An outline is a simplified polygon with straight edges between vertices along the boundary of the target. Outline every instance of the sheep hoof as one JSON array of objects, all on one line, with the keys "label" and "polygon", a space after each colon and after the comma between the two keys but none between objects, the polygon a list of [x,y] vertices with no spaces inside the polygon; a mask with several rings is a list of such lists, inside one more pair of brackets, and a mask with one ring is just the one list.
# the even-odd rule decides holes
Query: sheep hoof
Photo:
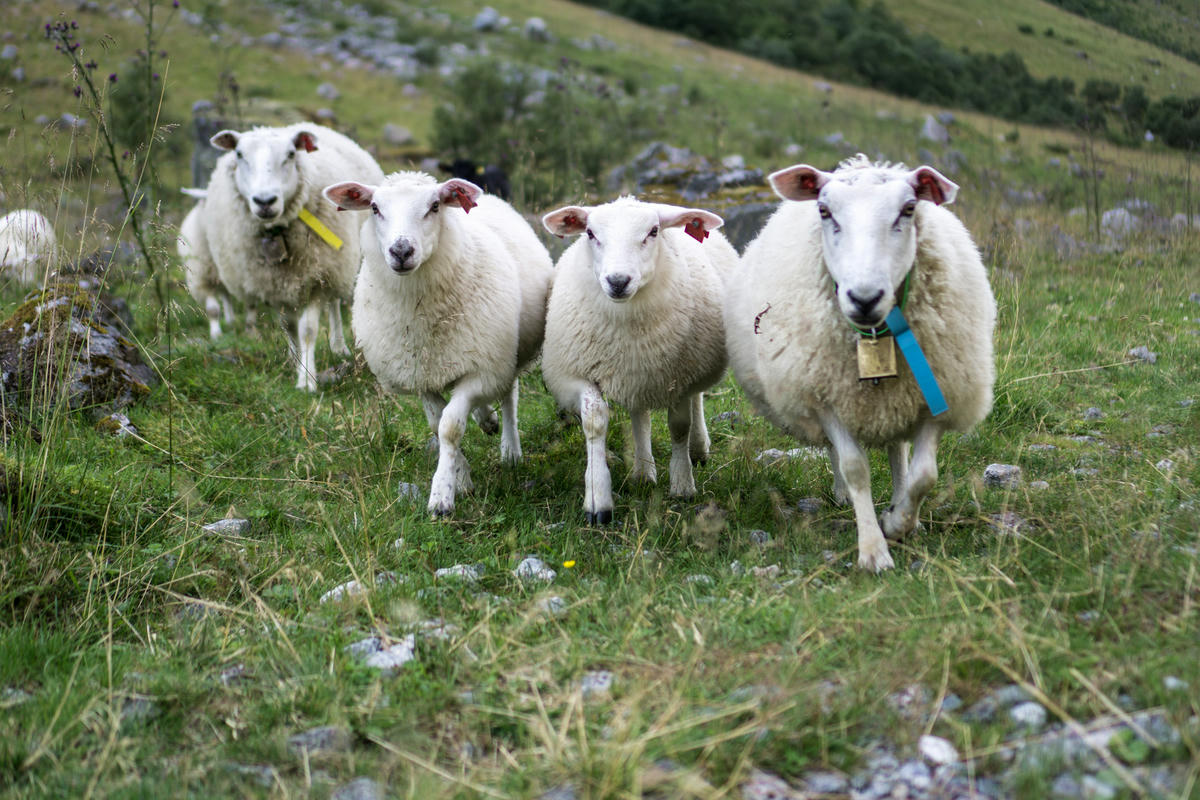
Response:
[{"label": "sheep hoof", "polygon": [[697,456],[698,455],[691,455],[691,461],[694,466],[705,466],[708,460],[708,456],[706,452],[705,454]]},{"label": "sheep hoof", "polygon": [[611,524],[613,520],[613,513],[611,509],[597,512],[585,512],[588,525],[598,526]]},{"label": "sheep hoof", "polygon": [[433,506],[428,509],[431,516],[437,519],[450,517],[453,513],[453,506],[437,505],[439,506]]},{"label": "sheep hoof", "polygon": [[865,551],[861,551],[858,562],[858,566],[862,569],[877,573],[894,568],[894,562],[888,551],[886,543],[881,540],[879,548],[873,548],[873,552]]}]

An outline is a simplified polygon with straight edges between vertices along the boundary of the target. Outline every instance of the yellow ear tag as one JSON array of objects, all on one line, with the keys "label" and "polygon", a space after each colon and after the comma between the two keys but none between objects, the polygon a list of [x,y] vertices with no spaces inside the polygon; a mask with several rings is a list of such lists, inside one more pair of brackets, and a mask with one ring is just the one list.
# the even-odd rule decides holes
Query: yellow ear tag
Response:
[{"label": "yellow ear tag", "polygon": [[340,250],[343,245],[343,240],[335,234],[332,230],[306,209],[301,209],[299,213],[299,219],[312,229],[315,233],[335,250]]}]

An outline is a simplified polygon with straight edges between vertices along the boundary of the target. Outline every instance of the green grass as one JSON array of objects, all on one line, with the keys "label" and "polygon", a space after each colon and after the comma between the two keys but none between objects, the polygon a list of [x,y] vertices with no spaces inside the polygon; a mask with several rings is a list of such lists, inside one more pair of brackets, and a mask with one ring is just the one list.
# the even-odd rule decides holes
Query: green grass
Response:
[{"label": "green grass", "polygon": [[[1179,726],[1200,711],[1195,693],[1166,691],[1165,675],[1200,686],[1196,629],[1200,410],[1200,335],[1195,234],[1135,237],[1121,253],[1060,260],[1051,246],[1053,226],[1084,238],[1084,221],[1065,212],[1085,202],[1081,182],[1047,165],[1047,144],[1079,153],[1073,137],[962,114],[954,145],[967,159],[958,211],[988,255],[998,304],[996,408],[975,433],[942,441],[939,483],[921,515],[926,531],[893,548],[898,569],[879,577],[856,570],[852,512],[832,505],[830,468],[818,457],[767,466],[753,461],[760,449],[795,445],[753,414],[731,378],[708,395],[708,416],[739,410],[743,423],[713,422],[713,456],[697,474],[699,497],[685,502],[625,481],[631,446],[628,417],[618,409],[609,435],[619,523],[603,530],[582,525],[583,442],[577,421],[559,418],[536,372],[523,378],[521,422],[525,462],[515,470],[501,467],[497,441],[471,426],[463,443],[478,487],[442,522],[396,497],[401,480],[427,488],[434,467],[418,402],[384,395],[364,368],[315,397],[294,391],[282,335],[266,317],[257,338],[236,330],[215,346],[172,265],[170,334],[136,269],[116,270],[110,286],[134,305],[141,344],[165,380],[128,413],[142,438],[115,439],[96,430],[87,414],[34,414],[41,442],[19,428],[5,443],[6,495],[22,497],[0,539],[0,690],[19,687],[33,698],[0,710],[0,794],[16,797],[327,796],[335,785],[368,774],[402,797],[529,797],[567,781],[584,797],[731,796],[754,765],[791,778],[811,769],[852,769],[881,737],[907,753],[930,730],[988,766],[998,745],[1016,734],[1006,724],[906,718],[884,699],[912,685],[974,701],[1000,685],[1018,681],[1043,694],[1054,721],[1094,719],[1125,694],[1136,708],[1163,708]],[[512,1],[496,7],[518,20],[536,13],[570,36],[601,32],[620,44],[616,53],[582,55],[561,44],[536,59],[570,53],[607,74],[702,89],[702,104],[670,110],[671,140],[717,156],[740,150],[755,165],[783,166],[782,145],[798,140],[811,164],[830,165],[841,153],[821,140],[835,129],[866,150],[916,162],[921,106],[839,86],[828,109],[807,78],[604,18],[576,6]],[[62,110],[70,92],[52,52],[33,64],[33,41],[22,45],[24,64],[44,80],[8,87],[3,191],[60,209],[60,240],[76,251],[108,238],[113,205],[101,171],[51,180],[71,137],[32,126],[33,116]],[[1186,167],[1179,154],[1103,148],[1102,206],[1136,195],[1172,214],[1187,202]],[[419,636],[418,660],[384,680],[341,649],[374,631],[397,638],[434,617],[455,626],[448,640]],[[172,69],[171,108],[179,116],[213,81],[203,38],[180,26],[169,51],[194,70]],[[366,142],[395,109],[366,100],[379,75],[339,75],[345,118]],[[278,100],[308,104],[323,73],[296,55],[240,51],[247,73],[279,58],[295,79],[278,87]],[[328,723],[350,731],[349,749],[307,760],[288,750],[289,735]],[[406,579],[337,605],[318,602],[335,585],[389,569]],[[980,475],[990,462],[1021,464],[1026,482],[1013,492],[984,488]],[[508,572],[528,553],[558,569],[552,586],[524,586]],[[1150,752],[1151,764],[1195,765],[1200,745],[1190,732],[1179,746]],[[597,668],[615,673],[611,696],[583,700],[578,681]],[[230,514],[252,520],[244,536],[209,535],[199,526]],[[478,586],[434,580],[438,567],[482,564]],[[1057,774],[1046,769],[1021,775],[1012,796],[1038,796]],[[1026,536],[1000,535],[987,523],[1005,511],[1029,521]],[[1012,209],[1004,189],[1036,188],[1046,201]],[[886,458],[874,455],[874,496],[886,498]],[[656,417],[653,443],[663,470],[668,448],[664,421]],[[684,768],[666,788],[653,764],[665,757]],[[537,603],[556,594],[568,605],[564,617],[547,617]],[[164,161],[165,183],[187,182],[182,158]],[[245,6],[228,11],[240,25],[271,27]],[[1139,344],[1159,354],[1155,365],[1125,362]],[[237,766],[269,765],[266,787]],[[150,715],[122,714],[139,697],[154,703]],[[4,309],[16,307],[22,290],[0,288]],[[776,579],[756,579],[749,567],[780,566]],[[238,664],[245,677],[226,686],[219,673]],[[795,510],[809,496],[824,501],[815,515]],[[15,6],[4,20],[30,21],[29,7]],[[767,547],[750,542],[753,529],[770,531]],[[179,208],[169,203],[162,217],[167,234]],[[897,111],[899,120],[876,119],[877,106]],[[403,124],[422,131],[419,110]],[[322,341],[318,364],[333,360]]]}]

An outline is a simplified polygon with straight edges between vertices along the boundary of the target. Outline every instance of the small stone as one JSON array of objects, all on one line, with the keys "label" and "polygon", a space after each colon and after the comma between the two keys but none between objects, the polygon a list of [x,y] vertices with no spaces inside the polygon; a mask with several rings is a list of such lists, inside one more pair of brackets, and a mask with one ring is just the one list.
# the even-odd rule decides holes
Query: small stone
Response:
[{"label": "small stone", "polygon": [[1089,609],[1080,612],[1076,615],[1078,620],[1082,623],[1087,624],[1091,624],[1097,621],[1100,617],[1099,612],[1093,609]]},{"label": "small stone", "polygon": [[416,141],[413,133],[407,128],[397,124],[389,122],[384,125],[382,133],[384,141],[393,146],[403,146],[412,144]]},{"label": "small stone", "polygon": [[511,572],[518,580],[532,580],[549,582],[554,580],[556,576],[556,571],[550,568],[540,559],[533,556],[528,556]]},{"label": "small stone", "polygon": [[1182,408],[1191,408],[1194,404],[1194,399],[1189,397],[1179,401],[1179,406]]},{"label": "small stone", "polygon": [[768,448],[758,453],[755,458],[755,462],[771,465],[785,458],[786,454],[783,451],[776,448]]},{"label": "small stone", "polygon": [[812,497],[808,497],[797,500],[796,507],[798,512],[805,514],[815,514],[820,512],[823,507],[823,502],[820,498]]},{"label": "small stone", "polygon": [[1028,446],[1028,450],[1032,452],[1052,452],[1059,449],[1056,445],[1044,443],[1036,443]]},{"label": "small stone", "polygon": [[0,708],[8,708],[20,705],[33,699],[33,695],[19,688],[10,686],[5,688],[0,694]]},{"label": "small stone", "polygon": [[18,54],[18,49],[15,45],[11,44],[6,44],[0,52],[0,59],[5,60],[12,60],[16,58]]},{"label": "small stone", "polygon": [[331,83],[326,82],[321,84],[317,87],[316,92],[321,98],[332,101],[337,100],[340,96],[340,91]]},{"label": "small stone", "polygon": [[693,574],[685,577],[685,583],[697,585],[711,586],[714,582],[711,576],[704,574]]},{"label": "small stone", "polygon": [[812,772],[804,776],[807,791],[814,794],[823,795],[845,794],[850,784],[847,778],[839,773],[829,772]]},{"label": "small stone", "polygon": [[1051,793],[1054,798],[1060,798],[1063,800],[1077,800],[1083,796],[1082,792],[1082,788],[1077,780],[1069,773],[1063,773],[1054,780],[1051,786]]},{"label": "small stone", "polygon": [[365,661],[366,666],[380,670],[384,677],[390,677],[401,667],[415,659],[415,634],[409,634],[402,639],[389,647],[377,651],[368,655]]},{"label": "small stone", "polygon": [[943,738],[931,735],[924,735],[919,738],[918,747],[921,754],[931,764],[938,765],[951,764],[959,761],[959,753],[952,743]]},{"label": "small stone", "polygon": [[243,682],[248,676],[248,671],[245,665],[239,663],[226,668],[221,671],[219,675],[219,679],[222,685],[228,687]]},{"label": "small stone", "polygon": [[1036,491],[1043,491],[1050,488],[1050,484],[1044,480],[1038,480],[1030,483],[1029,488]]},{"label": "small stone", "polygon": [[741,795],[744,800],[788,800],[796,797],[791,788],[787,783],[776,775],[757,768],[751,771],[747,779],[741,786]]},{"label": "small stone", "polygon": [[761,581],[772,581],[778,578],[782,568],[777,564],[773,564],[764,567],[752,566],[750,572],[754,577]]},{"label": "small stone", "polygon": [[991,697],[999,708],[1007,708],[1032,699],[1027,690],[1016,684],[1009,684],[994,691]]},{"label": "small stone", "polygon": [[730,566],[731,573],[736,577],[744,576],[746,572],[744,565],[738,560],[734,560]]},{"label": "small stone", "polygon": [[1194,292],[1189,295],[1189,299],[1191,302],[1200,304],[1200,292]]},{"label": "small stone", "polygon": [[714,422],[727,422],[732,426],[739,425],[742,421],[742,415],[736,411],[727,411],[717,414],[713,419]]},{"label": "small stone", "polygon": [[336,752],[350,750],[350,735],[345,728],[330,725],[317,727],[290,737],[287,742],[289,748],[295,755],[302,756],[306,753],[310,754]]},{"label": "small stone", "polygon": [[948,693],[943,699],[940,707],[941,713],[951,713],[957,710],[963,706],[963,700],[955,693]]},{"label": "small stone", "polygon": [[133,696],[125,698],[120,714],[122,722],[130,721],[137,722],[146,720],[157,715],[158,711],[157,707],[149,698]]},{"label": "small stone", "polygon": [[535,605],[538,611],[547,616],[555,618],[565,616],[568,611],[567,604],[559,595],[540,598]]},{"label": "small stone", "polygon": [[544,43],[552,40],[552,36],[545,21],[539,17],[531,17],[526,20],[522,30],[524,37],[531,41]]},{"label": "small stone", "polygon": [[361,777],[340,786],[330,795],[331,800],[384,800],[384,789],[375,781],[366,777]]},{"label": "small stone", "polygon": [[416,504],[422,504],[425,498],[421,487],[414,483],[400,482],[397,488],[397,495],[399,500],[406,501],[410,501]]},{"label": "small stone", "polygon": [[1011,510],[998,513],[990,515],[988,524],[990,529],[994,532],[1001,535],[1023,535],[1028,527],[1028,521]]},{"label": "small stone", "polygon": [[251,765],[231,763],[224,766],[229,771],[250,778],[261,786],[268,788],[274,785],[278,774],[275,768],[270,765]]},{"label": "small stone", "polygon": [[1098,468],[1079,467],[1071,469],[1071,474],[1078,477],[1092,477],[1097,476],[1100,472]]},{"label": "small stone", "polygon": [[439,569],[435,571],[435,578],[438,580],[461,580],[470,583],[474,583],[478,581],[481,576],[481,571],[477,566],[471,565],[459,564],[449,567]]},{"label": "small stone", "polygon": [[404,538],[397,538],[393,541],[391,546],[393,550],[401,550],[404,545]]},{"label": "small stone", "polygon": [[1128,352],[1129,356],[1145,363],[1154,364],[1157,360],[1157,353],[1150,351],[1146,346],[1139,346],[1132,349]]},{"label": "small stone", "polygon": [[821,554],[822,560],[827,564],[833,564],[837,559],[837,552],[830,550],[823,550]]},{"label": "small stone", "polygon": [[602,670],[586,672],[582,677],[580,687],[582,694],[585,699],[595,696],[606,695],[610,693],[614,677],[612,671]]},{"label": "small stone", "polygon": [[247,533],[250,527],[250,521],[246,519],[234,518],[225,518],[212,523],[206,524],[201,529],[207,532],[223,535],[231,535],[235,536]]},{"label": "small stone", "polygon": [[1189,683],[1186,681],[1175,676],[1165,676],[1163,679],[1164,688],[1170,691],[1183,691],[1189,688]]},{"label": "small stone", "polygon": [[1090,407],[1085,410],[1083,417],[1085,421],[1093,421],[1102,419],[1104,417],[1104,413],[1099,407]]},{"label": "small stone", "polygon": [[1041,704],[1031,701],[1026,701],[1012,707],[1009,711],[1009,716],[1012,721],[1019,726],[1035,731],[1039,730],[1045,725],[1047,717],[1047,711]]},{"label": "small stone", "polygon": [[342,651],[351,656],[359,658],[365,658],[370,655],[382,650],[382,639],[378,636],[371,636],[345,646]]},{"label": "small stone", "polygon": [[101,419],[96,423],[96,429],[105,432],[110,433],[118,438],[124,438],[130,436],[135,436],[139,433],[136,428],[127,416],[119,412],[115,412]]},{"label": "small stone", "polygon": [[1156,469],[1162,472],[1169,472],[1173,470],[1175,466],[1175,462],[1173,460],[1164,458],[1155,464]]},{"label": "small stone", "polygon": [[766,531],[757,529],[750,531],[749,536],[752,543],[761,547],[767,545],[771,540],[771,535]]},{"label": "small stone", "polygon": [[473,29],[477,32],[489,32],[497,30],[502,24],[502,18],[498,11],[489,6],[482,9],[475,17],[472,24]]},{"label": "small stone", "polygon": [[984,484],[993,488],[1012,489],[1018,488],[1021,481],[1021,466],[994,463],[988,465],[985,469],[983,475]]},{"label": "small stone", "polygon": [[578,800],[578,793],[573,784],[561,784],[550,789],[538,796],[537,800]]},{"label": "small stone", "polygon": [[934,142],[940,144],[947,144],[950,140],[950,136],[947,128],[931,115],[927,115],[919,135],[921,139]]},{"label": "small stone", "polygon": [[914,790],[920,795],[925,793],[930,787],[932,783],[932,775],[928,766],[924,762],[914,760],[902,763],[897,770],[894,777],[898,781],[903,783],[910,789]]},{"label": "small stone", "polygon": [[1097,777],[1090,775],[1085,775],[1081,780],[1082,797],[1086,800],[1111,800],[1117,797],[1117,789],[1102,781]]}]

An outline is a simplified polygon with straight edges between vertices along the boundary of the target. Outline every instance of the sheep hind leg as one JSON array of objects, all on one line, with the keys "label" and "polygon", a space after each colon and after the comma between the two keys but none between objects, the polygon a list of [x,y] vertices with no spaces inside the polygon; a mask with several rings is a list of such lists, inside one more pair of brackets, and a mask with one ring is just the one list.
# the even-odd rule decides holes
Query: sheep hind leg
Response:
[{"label": "sheep hind leg", "polygon": [[513,466],[517,465],[522,459],[519,431],[517,423],[518,413],[519,387],[519,381],[515,379],[508,394],[501,400],[502,433],[500,445],[501,458],[504,463]]},{"label": "sheep hind leg", "polygon": [[438,429],[442,413],[446,405],[445,399],[438,392],[426,392],[421,395],[422,407],[430,430],[432,435],[426,446],[427,455],[434,456],[439,452]]},{"label": "sheep hind leg", "polygon": [[630,479],[652,484],[656,483],[657,472],[651,446],[651,418],[649,409],[631,410],[631,420],[634,449],[634,461],[633,468],[630,474]]},{"label": "sheep hind leg", "polygon": [[836,453],[834,461],[854,508],[858,535],[859,567],[876,572],[895,567],[874,509],[870,486],[870,465],[867,454],[837,418],[830,413],[821,416],[821,425],[831,445],[831,453]]},{"label": "sheep hind leg", "polygon": [[586,456],[584,509],[587,523],[591,525],[603,525],[613,522],[613,504],[611,476],[607,463],[607,438],[609,419],[609,408],[599,390],[595,385],[580,381],[577,394],[583,431],[586,443]]},{"label": "sheep hind leg", "polygon": [[471,413],[471,417],[477,424],[484,433],[490,436],[495,434],[500,431],[500,421],[496,414],[495,410],[489,405],[480,405],[473,409]]},{"label": "sheep hind leg", "polygon": [[350,356],[351,352],[346,343],[344,335],[342,313],[342,301],[337,298],[326,300],[326,310],[329,328],[329,343],[331,351],[336,355],[345,356]]},{"label": "sheep hind leg", "polygon": [[231,327],[235,324],[235,316],[233,303],[231,297],[226,293],[222,292],[219,299],[223,312],[224,322]]},{"label": "sheep hind leg", "polygon": [[702,465],[706,463],[711,445],[711,440],[707,428],[704,410],[703,392],[697,392],[692,399],[692,416],[689,443],[690,457],[693,463]]},{"label": "sheep hind leg", "polygon": [[851,495],[843,477],[839,464],[838,456],[836,448],[831,445],[827,448],[827,452],[830,459],[834,480],[833,491],[836,504],[843,506],[851,504]]},{"label": "sheep hind leg", "polygon": [[205,301],[205,309],[209,324],[210,338],[214,341],[218,340],[222,334],[222,331],[219,318],[220,317],[221,305],[220,300],[214,295],[209,294]]},{"label": "sheep hind leg", "polygon": [[674,496],[689,498],[696,494],[690,449],[691,431],[693,423],[693,402],[691,397],[686,397],[668,410],[668,426],[671,438],[672,450],[670,465],[670,493]]},{"label": "sheep hind leg", "polygon": [[912,451],[912,458],[905,471],[902,485],[897,489],[891,506],[882,514],[880,519],[883,529],[889,538],[900,538],[909,533],[917,526],[920,507],[924,499],[933,488],[938,476],[936,454],[941,435],[941,427],[934,422],[926,422],[917,432]]},{"label": "sheep hind leg", "polygon": [[432,481],[427,508],[430,513],[439,516],[453,514],[457,492],[469,492],[473,486],[468,465],[460,448],[461,440],[466,428],[469,412],[479,401],[480,381],[476,378],[466,378],[453,388],[449,401],[441,411],[437,432],[439,447],[438,464]]},{"label": "sheep hind leg", "polygon": [[316,378],[315,349],[320,317],[320,306],[312,303],[302,311],[297,320],[294,355],[297,360],[297,379],[296,388],[315,393],[317,387]]}]

